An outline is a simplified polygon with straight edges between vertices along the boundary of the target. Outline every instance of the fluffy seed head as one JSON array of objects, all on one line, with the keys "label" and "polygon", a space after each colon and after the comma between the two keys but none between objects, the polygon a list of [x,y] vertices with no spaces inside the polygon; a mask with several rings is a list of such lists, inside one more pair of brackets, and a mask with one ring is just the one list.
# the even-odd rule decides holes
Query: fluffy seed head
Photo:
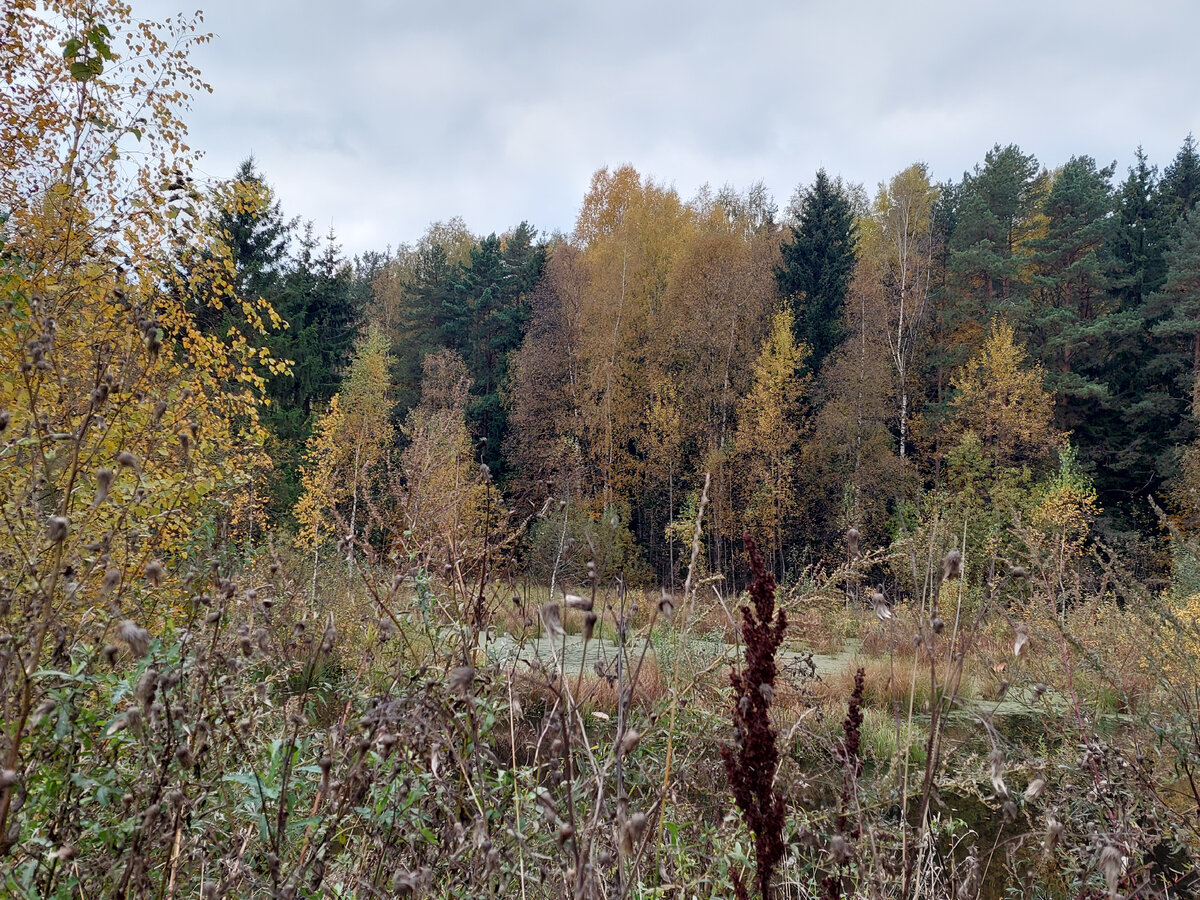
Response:
[{"label": "fluffy seed head", "polygon": [[560,850],[564,847],[567,842],[574,836],[574,828],[568,823],[564,822],[558,829],[557,844]]},{"label": "fluffy seed head", "polygon": [[138,626],[131,620],[126,619],[120,622],[117,629],[118,636],[130,649],[134,656],[139,658],[145,656],[149,649],[150,634],[147,630]]},{"label": "fluffy seed head", "polygon": [[626,821],[625,825],[625,829],[630,839],[631,844],[635,846],[640,843],[646,827],[647,821],[647,817],[644,813],[638,812],[629,817]]},{"label": "fluffy seed head", "polygon": [[1116,898],[1120,878],[1123,873],[1124,863],[1121,851],[1114,844],[1106,844],[1101,851],[1097,865],[1097,869],[1104,876],[1110,898]]},{"label": "fluffy seed head", "polygon": [[844,865],[849,861],[851,854],[849,843],[845,837],[836,833],[830,838],[829,855],[830,861],[836,866],[840,866]]},{"label": "fluffy seed head", "polygon": [[953,549],[946,553],[943,562],[943,579],[948,580],[961,577],[962,571],[962,555],[960,551]]},{"label": "fluffy seed head", "polygon": [[105,466],[97,471],[96,476],[96,493],[93,502],[93,508],[98,506],[106,500],[114,480],[114,472]]},{"label": "fluffy seed head", "polygon": [[470,690],[475,678],[475,669],[469,666],[461,666],[451,669],[447,676],[446,684],[454,692],[461,694],[465,694]]},{"label": "fluffy seed head", "polygon": [[1005,763],[1005,757],[1003,751],[998,747],[994,747],[989,756],[989,762],[992,785],[997,796],[1008,797],[1008,790],[1003,778]]},{"label": "fluffy seed head", "polygon": [[1030,636],[1030,630],[1028,625],[1024,623],[1019,623],[1016,627],[1016,632],[1013,647],[1013,655],[1019,658],[1027,648]]},{"label": "fluffy seed head", "polygon": [[593,602],[590,598],[586,598],[575,594],[564,594],[564,601],[567,607],[574,609],[588,611],[593,608]]},{"label": "fluffy seed head", "polygon": [[57,544],[62,542],[66,538],[68,530],[69,522],[67,518],[59,516],[49,518],[46,532],[48,540],[52,543]]},{"label": "fluffy seed head", "polygon": [[642,737],[641,733],[633,729],[627,729],[621,741],[621,751],[622,755],[626,755],[636,749]]},{"label": "fluffy seed head", "polygon": [[553,636],[560,637],[565,634],[562,623],[560,606],[550,600],[541,607],[540,614],[546,630]]}]

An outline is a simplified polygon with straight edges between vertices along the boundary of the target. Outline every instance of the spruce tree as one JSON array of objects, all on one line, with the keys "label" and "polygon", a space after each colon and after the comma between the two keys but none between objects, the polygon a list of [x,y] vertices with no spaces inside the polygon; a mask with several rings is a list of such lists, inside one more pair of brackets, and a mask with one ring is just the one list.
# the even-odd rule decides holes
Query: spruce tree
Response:
[{"label": "spruce tree", "polygon": [[470,317],[465,330],[451,346],[459,351],[467,361],[473,382],[472,399],[468,409],[469,422],[476,437],[485,439],[481,455],[497,476],[503,475],[504,456],[501,451],[507,432],[507,412],[503,398],[507,392],[510,355],[519,348],[527,330],[530,313],[529,298],[540,277],[545,258],[545,246],[535,243],[535,231],[525,222],[502,240],[493,235],[481,241],[473,250],[458,290]]},{"label": "spruce tree", "polygon": [[1175,220],[1187,216],[1200,199],[1200,153],[1193,135],[1189,134],[1172,163],[1165,169],[1160,185],[1160,198],[1170,219]]},{"label": "spruce tree", "polygon": [[1157,364],[1159,341],[1149,332],[1154,316],[1146,301],[1162,286],[1166,276],[1165,249],[1169,227],[1158,192],[1158,174],[1138,147],[1136,162],[1114,197],[1114,212],[1108,238],[1107,256],[1109,289],[1114,307],[1105,324],[1110,347],[1103,374],[1109,396],[1090,424],[1098,438],[1091,455],[1097,466],[1094,480],[1109,518],[1125,528],[1146,517],[1149,510],[1142,498],[1155,492],[1160,482],[1160,462],[1168,456],[1168,436],[1178,425],[1179,408],[1161,366]]},{"label": "spruce tree", "polygon": [[811,372],[817,372],[826,356],[841,343],[845,336],[843,309],[856,258],[857,232],[851,200],[840,179],[832,180],[822,168],[817,173],[812,186],[802,193],[796,212],[796,220],[790,227],[790,238],[782,245],[782,263],[775,272],[779,291],[788,306],[793,309],[796,339],[811,348],[807,364]]}]

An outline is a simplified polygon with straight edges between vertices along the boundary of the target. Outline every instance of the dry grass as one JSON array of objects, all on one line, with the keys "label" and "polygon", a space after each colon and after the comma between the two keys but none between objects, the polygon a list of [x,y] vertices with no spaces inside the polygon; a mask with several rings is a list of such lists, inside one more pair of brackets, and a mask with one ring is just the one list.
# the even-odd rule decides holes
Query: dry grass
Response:
[{"label": "dry grass", "polygon": [[807,604],[798,611],[789,614],[789,635],[792,639],[800,641],[805,647],[820,655],[833,655],[841,652],[845,645],[845,635],[828,622],[829,617],[826,611],[812,604]]},{"label": "dry grass", "polygon": [[[923,714],[929,711],[932,695],[928,667],[915,663],[913,659],[896,658],[892,659],[857,656],[845,667],[815,683],[812,694],[831,713],[844,707],[845,699],[853,689],[855,674],[860,667],[864,670],[864,702],[868,707],[888,711],[898,710],[907,711],[911,702],[914,712]],[[979,696],[978,678],[972,673],[965,673],[958,681],[955,695],[962,699],[973,699]],[[939,672],[938,695],[947,689],[942,668]]]}]

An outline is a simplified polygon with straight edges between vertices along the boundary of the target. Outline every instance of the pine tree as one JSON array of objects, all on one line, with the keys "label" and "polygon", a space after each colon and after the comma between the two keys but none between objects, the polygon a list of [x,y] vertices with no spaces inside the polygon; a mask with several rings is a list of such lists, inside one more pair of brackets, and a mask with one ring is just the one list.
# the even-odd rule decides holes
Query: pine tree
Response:
[{"label": "pine tree", "polygon": [[[233,178],[217,185],[212,192],[214,214],[207,226],[223,241],[233,267],[232,293],[240,301],[254,303],[261,299],[278,306],[281,280],[295,223],[284,220],[279,201],[250,156],[242,162]],[[226,334],[230,328],[244,329],[246,319],[243,308],[235,302],[219,308],[207,305],[198,307],[195,312],[199,326],[212,334]],[[203,264],[197,267],[193,260],[192,267],[202,270]]]},{"label": "pine tree", "polygon": [[1077,431],[1077,438],[1086,453],[1104,437],[1089,432],[1089,419],[1093,418],[1108,395],[1102,376],[1114,340],[1108,329],[1108,314],[1114,310],[1108,294],[1108,249],[1112,218],[1111,179],[1112,167],[1098,169],[1092,157],[1073,157],[1059,170],[1042,206],[1046,233],[1028,242],[1032,271],[1029,297],[1022,309],[1025,328],[1031,336],[1032,349],[1049,372],[1049,387],[1058,399],[1058,427]]},{"label": "pine tree", "polygon": [[313,410],[327,403],[338,390],[353,348],[362,306],[349,265],[341,257],[332,231],[321,251],[309,223],[300,241],[297,257],[282,275],[276,294],[276,305],[288,326],[269,337],[268,345],[274,355],[291,361],[290,372],[272,377],[267,384],[271,403],[263,417],[273,436],[270,447],[276,470],[272,491],[276,516],[283,516],[294,506],[300,491],[299,472],[302,454],[311,431]]},{"label": "pine tree", "polygon": [[986,154],[982,167],[977,165],[973,173],[965,173],[959,193],[958,220],[952,239],[949,262],[954,288],[962,300],[972,299],[976,312],[984,311],[982,321],[986,321],[996,301],[1023,295],[1028,249],[1023,245],[1029,237],[1046,179],[1039,174],[1039,164],[1034,156],[1024,154],[1014,144],[1003,148],[997,145]]},{"label": "pine tree", "polygon": [[844,339],[843,309],[856,258],[857,232],[852,205],[846,189],[840,180],[831,179],[823,168],[817,172],[812,186],[802,193],[796,211],[796,220],[790,227],[790,239],[782,245],[782,264],[775,270],[779,292],[793,311],[796,340],[811,348],[808,364],[810,371],[817,372],[826,356]]}]

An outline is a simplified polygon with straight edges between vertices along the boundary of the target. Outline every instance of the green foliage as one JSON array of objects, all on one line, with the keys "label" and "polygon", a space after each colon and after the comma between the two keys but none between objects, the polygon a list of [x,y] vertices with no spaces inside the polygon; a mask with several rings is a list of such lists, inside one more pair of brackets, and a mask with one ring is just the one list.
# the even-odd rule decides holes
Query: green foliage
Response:
[{"label": "green foliage", "polygon": [[549,509],[547,515],[536,522],[530,532],[526,563],[530,576],[542,583],[550,584],[552,578],[567,591],[589,582],[588,563],[595,562],[599,579],[607,581],[620,576],[629,585],[645,584],[650,575],[629,526],[629,507],[625,504],[614,504],[597,513],[573,504]]},{"label": "green foliage", "polygon": [[842,313],[855,262],[857,234],[852,205],[846,188],[839,179],[830,178],[824,169],[819,169],[812,185],[801,193],[795,212],[795,222],[789,227],[790,237],[782,246],[782,263],[775,271],[779,293],[793,309],[797,343],[810,347],[809,371],[818,372],[824,359],[845,337]]}]

